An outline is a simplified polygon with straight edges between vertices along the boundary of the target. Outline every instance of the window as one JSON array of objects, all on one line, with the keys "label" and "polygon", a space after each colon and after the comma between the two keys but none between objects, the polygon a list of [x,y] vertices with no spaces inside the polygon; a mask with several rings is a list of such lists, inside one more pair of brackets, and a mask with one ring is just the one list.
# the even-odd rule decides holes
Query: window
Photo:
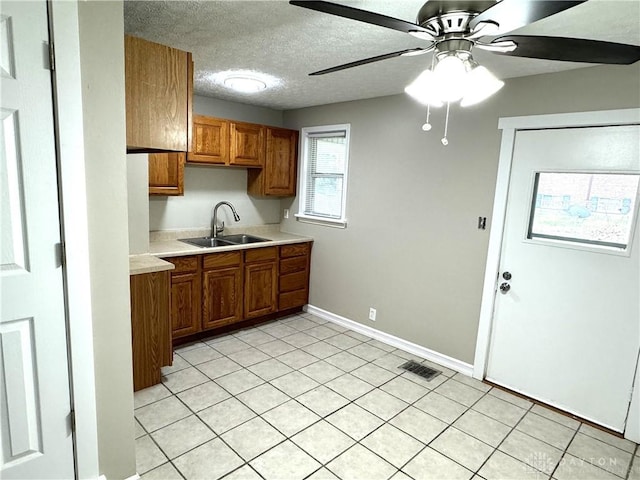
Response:
[{"label": "window", "polygon": [[534,193],[532,201],[530,222],[528,234],[528,239],[544,239],[623,250],[627,249],[632,233],[640,175],[628,173],[576,173],[538,172],[535,177]]},{"label": "window", "polygon": [[302,140],[301,194],[299,212],[296,216],[298,220],[346,228],[346,196],[350,124],[303,128],[301,136]]}]

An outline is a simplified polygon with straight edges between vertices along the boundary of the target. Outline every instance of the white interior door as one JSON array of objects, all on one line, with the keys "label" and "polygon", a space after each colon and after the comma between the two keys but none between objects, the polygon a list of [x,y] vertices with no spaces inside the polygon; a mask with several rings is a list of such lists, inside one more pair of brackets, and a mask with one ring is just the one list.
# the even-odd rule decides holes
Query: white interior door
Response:
[{"label": "white interior door", "polygon": [[513,154],[498,285],[504,284],[503,291],[497,289],[493,325],[486,376],[489,380],[618,431],[624,430],[640,343],[640,230],[637,217],[640,129],[637,125],[517,131]]},{"label": "white interior door", "polygon": [[0,336],[0,375],[2,460],[0,474],[1,478],[74,478],[72,435],[70,428],[70,400],[62,270],[57,249],[60,239],[57,179],[50,72],[48,68],[48,22],[46,1],[14,2],[2,1],[0,5],[1,36],[0,40],[1,114],[2,126],[0,152],[1,243],[0,282],[1,299]]}]

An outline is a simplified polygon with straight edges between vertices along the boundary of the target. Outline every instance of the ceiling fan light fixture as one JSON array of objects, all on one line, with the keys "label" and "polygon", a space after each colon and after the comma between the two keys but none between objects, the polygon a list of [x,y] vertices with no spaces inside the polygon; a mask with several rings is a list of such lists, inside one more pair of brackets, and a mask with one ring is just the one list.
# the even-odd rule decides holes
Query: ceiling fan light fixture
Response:
[{"label": "ceiling fan light fixture", "polygon": [[483,101],[493,95],[504,86],[504,82],[495,77],[489,70],[482,66],[478,66],[466,74],[466,82],[467,84],[465,93],[461,100],[460,105],[463,107],[474,105]]},{"label": "ceiling fan light fixture", "polygon": [[441,101],[446,102],[454,102],[459,100],[464,96],[467,85],[467,69],[463,60],[457,54],[449,54],[440,58],[434,69],[434,73],[439,94]]},{"label": "ceiling fan light fixture", "polygon": [[427,69],[420,74],[412,83],[405,87],[405,92],[413,98],[425,106],[428,105],[435,107],[441,107],[443,104],[439,96],[438,85],[434,72],[429,69]]}]

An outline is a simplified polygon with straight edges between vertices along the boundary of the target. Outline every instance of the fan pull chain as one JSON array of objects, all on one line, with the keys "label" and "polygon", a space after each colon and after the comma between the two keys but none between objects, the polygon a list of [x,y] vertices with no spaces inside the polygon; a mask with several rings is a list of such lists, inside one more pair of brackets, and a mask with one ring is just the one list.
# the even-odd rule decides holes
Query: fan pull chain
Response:
[{"label": "fan pull chain", "polygon": [[430,118],[430,104],[427,105],[426,123],[423,124],[422,129],[424,131],[429,131],[432,129],[432,125],[431,125],[429,120]]},{"label": "fan pull chain", "polygon": [[441,143],[445,146],[447,146],[449,142],[447,138],[448,127],[449,115],[450,106],[450,102],[447,102],[447,108],[445,122],[445,126],[444,135],[442,139],[441,138]]},{"label": "fan pull chain", "polygon": [[[430,105],[428,102],[427,107],[426,122],[423,124],[422,129],[424,132],[429,131],[432,129],[432,125],[430,123]],[[435,54],[436,53],[432,54],[431,63],[431,70],[433,71],[435,64],[435,58],[436,58]]]}]

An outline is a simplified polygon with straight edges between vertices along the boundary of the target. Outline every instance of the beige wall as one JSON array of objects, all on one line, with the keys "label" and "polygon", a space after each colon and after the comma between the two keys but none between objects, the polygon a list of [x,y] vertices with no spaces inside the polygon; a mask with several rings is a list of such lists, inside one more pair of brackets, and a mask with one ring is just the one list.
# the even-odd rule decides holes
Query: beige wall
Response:
[{"label": "beige wall", "polygon": [[[599,67],[509,80],[503,90],[487,102],[467,109],[452,107],[449,128],[449,147],[440,144],[444,125],[444,109],[435,110],[432,116],[433,131],[426,133],[421,130],[426,110],[403,95],[315,107],[285,112],[285,126],[292,128],[328,124],[351,123],[351,139],[347,211],[348,227],[343,230],[301,223],[291,218],[283,221],[283,230],[313,236],[316,240],[313,249],[310,304],[418,344],[467,363],[473,362],[489,231],[475,228],[479,216],[491,217],[500,140],[497,124],[499,117],[636,107],[640,105],[640,67]],[[297,211],[298,201],[283,200],[281,207]],[[369,307],[377,308],[377,322],[367,320]]]},{"label": "beige wall", "polygon": [[[235,223],[226,208],[220,212],[226,225],[243,226],[278,223],[280,219],[280,200],[253,198],[246,193],[247,177],[247,168],[227,168],[192,165],[187,165],[185,169],[185,195],[180,197],[167,197],[157,196],[149,198],[149,229],[157,230],[207,227],[210,223],[213,205],[223,200],[230,201],[236,208],[241,218],[240,223]],[[199,96],[194,96],[194,113],[268,125],[282,126],[282,111]]]},{"label": "beige wall", "polygon": [[129,300],[127,194],[127,176],[125,144],[123,7],[121,1],[87,1],[78,3],[82,87],[85,170],[86,174],[91,293],[95,368],[98,451],[100,473],[111,479],[126,478],[135,474],[131,340]]}]

